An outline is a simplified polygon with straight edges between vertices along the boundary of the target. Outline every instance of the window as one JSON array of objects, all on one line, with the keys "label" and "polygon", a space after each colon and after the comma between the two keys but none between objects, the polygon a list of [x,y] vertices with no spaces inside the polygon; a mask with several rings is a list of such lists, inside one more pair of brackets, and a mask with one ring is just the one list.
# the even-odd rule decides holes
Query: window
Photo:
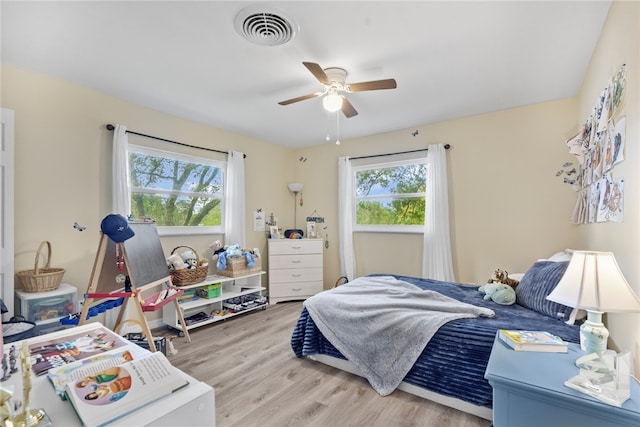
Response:
[{"label": "window", "polygon": [[353,167],[355,196],[354,204],[355,208],[355,217],[354,231],[423,232],[425,213],[425,197],[427,169],[426,158],[409,160],[371,165]]},{"label": "window", "polygon": [[131,192],[131,209],[134,218],[153,217],[162,235],[179,234],[223,233],[224,179],[225,162],[180,154],[129,144],[129,157]]}]

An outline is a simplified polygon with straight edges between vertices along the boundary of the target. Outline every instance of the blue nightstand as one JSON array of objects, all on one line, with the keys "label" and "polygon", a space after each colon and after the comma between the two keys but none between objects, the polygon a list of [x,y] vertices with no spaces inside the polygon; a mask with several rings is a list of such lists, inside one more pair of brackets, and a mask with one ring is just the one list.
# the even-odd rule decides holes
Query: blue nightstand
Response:
[{"label": "blue nightstand", "polygon": [[579,356],[584,354],[576,344],[570,344],[568,353],[518,352],[512,350],[496,337],[492,350],[485,376],[493,388],[493,426],[500,427],[581,426],[579,427],[625,426],[636,427],[640,426],[640,388],[635,380],[631,380],[631,398],[625,402],[621,408],[609,405],[587,395],[564,386],[564,381],[580,372],[574,362]]}]

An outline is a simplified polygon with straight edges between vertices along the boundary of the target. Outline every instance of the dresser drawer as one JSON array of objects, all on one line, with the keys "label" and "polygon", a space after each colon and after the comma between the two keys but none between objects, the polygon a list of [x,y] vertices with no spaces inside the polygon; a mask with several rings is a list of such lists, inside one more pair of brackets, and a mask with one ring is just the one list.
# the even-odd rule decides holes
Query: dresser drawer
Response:
[{"label": "dresser drawer", "polygon": [[276,283],[278,284],[271,283],[269,290],[269,298],[280,298],[284,297],[292,299],[299,297],[303,297],[305,298],[313,295],[323,290],[323,285],[322,281],[316,281],[312,282],[288,283]]},{"label": "dresser drawer", "polygon": [[293,269],[277,269],[269,271],[269,281],[271,285],[279,283],[299,282],[318,281],[323,282],[323,268],[303,268],[299,269],[295,268]]},{"label": "dresser drawer", "polygon": [[281,239],[279,240],[269,240],[269,255],[281,255],[304,254],[314,254],[312,253],[322,254],[322,239]]},{"label": "dresser drawer", "polygon": [[322,254],[295,254],[293,255],[275,255],[270,257],[269,261],[270,263],[269,268],[272,269],[304,268],[310,268],[322,266]]}]

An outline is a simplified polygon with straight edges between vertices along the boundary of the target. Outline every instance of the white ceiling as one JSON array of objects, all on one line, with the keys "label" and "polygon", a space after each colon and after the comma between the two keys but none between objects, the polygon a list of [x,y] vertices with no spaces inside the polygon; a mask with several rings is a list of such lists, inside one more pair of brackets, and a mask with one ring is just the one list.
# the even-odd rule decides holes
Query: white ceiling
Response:
[{"label": "white ceiling", "polygon": [[[328,133],[335,140],[336,116],[323,111],[320,97],[285,106],[277,102],[322,90],[322,86],[301,63],[315,62],[324,67],[342,67],[348,71],[347,83],[396,78],[398,89],[352,93],[347,96],[359,114],[349,119],[339,116],[340,140],[412,127],[440,121],[574,96],[578,91],[611,1],[384,1],[283,1],[278,2],[210,1],[41,1],[1,1],[2,62],[52,75],[158,110],[289,147],[305,147],[324,143]],[[237,33],[233,22],[238,11],[257,3],[270,12],[277,8],[300,26],[294,39],[283,46],[263,46],[250,43]],[[153,129],[138,129],[135,123],[122,123],[132,130],[153,134]]]}]

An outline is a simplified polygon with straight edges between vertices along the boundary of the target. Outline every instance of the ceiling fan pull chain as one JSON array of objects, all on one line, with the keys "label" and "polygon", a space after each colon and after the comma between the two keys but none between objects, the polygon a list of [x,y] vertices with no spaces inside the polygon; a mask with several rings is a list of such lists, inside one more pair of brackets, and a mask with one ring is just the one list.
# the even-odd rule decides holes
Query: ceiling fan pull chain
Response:
[{"label": "ceiling fan pull chain", "polygon": [[325,138],[326,142],[329,142],[331,139],[330,133],[331,134],[330,130],[331,122],[330,123],[331,117],[331,115],[328,111],[326,115],[327,119],[327,133]]}]

